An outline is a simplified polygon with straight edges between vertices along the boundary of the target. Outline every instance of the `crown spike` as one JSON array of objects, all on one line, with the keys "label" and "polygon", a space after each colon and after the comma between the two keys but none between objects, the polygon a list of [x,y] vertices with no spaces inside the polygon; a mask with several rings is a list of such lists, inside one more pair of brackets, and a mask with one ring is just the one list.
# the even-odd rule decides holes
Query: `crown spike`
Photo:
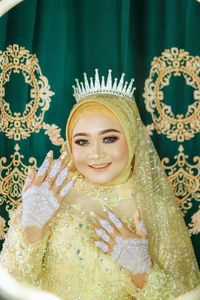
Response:
[{"label": "crown spike", "polygon": [[116,90],[117,88],[117,83],[118,79],[116,78],[114,79],[113,90]]},{"label": "crown spike", "polygon": [[91,90],[94,90],[94,86],[93,79],[94,78],[90,77],[90,86]]},{"label": "crown spike", "polygon": [[90,88],[88,80],[87,75],[86,73],[83,73],[84,77],[85,87],[86,92],[89,92]]},{"label": "crown spike", "polygon": [[100,88],[100,81],[99,76],[98,69],[95,69],[95,90],[101,89]]},{"label": "crown spike", "polygon": [[135,90],[136,90],[136,86],[135,88],[134,86],[131,92],[131,93],[132,98]]},{"label": "crown spike", "polygon": [[123,73],[122,73],[119,83],[117,87],[118,92],[119,91],[122,90],[124,81],[125,74]]},{"label": "crown spike", "polygon": [[126,89],[127,89],[128,82],[126,81],[122,91],[122,93],[126,93]]},{"label": "crown spike", "polygon": [[133,78],[132,78],[127,89],[127,93],[131,93],[132,88],[134,80]]},{"label": "crown spike", "polygon": [[106,89],[108,90],[112,88],[112,71],[110,68],[108,71],[108,75],[106,85]]},{"label": "crown spike", "polygon": [[84,87],[83,82],[80,83],[82,91],[84,94],[86,91]]},{"label": "crown spike", "polygon": [[101,86],[102,90],[106,90],[105,82],[105,78],[106,77],[102,76]]},{"label": "crown spike", "polygon": [[75,79],[77,86],[78,92],[82,93],[81,92],[81,88],[79,82],[79,80],[77,79]]}]

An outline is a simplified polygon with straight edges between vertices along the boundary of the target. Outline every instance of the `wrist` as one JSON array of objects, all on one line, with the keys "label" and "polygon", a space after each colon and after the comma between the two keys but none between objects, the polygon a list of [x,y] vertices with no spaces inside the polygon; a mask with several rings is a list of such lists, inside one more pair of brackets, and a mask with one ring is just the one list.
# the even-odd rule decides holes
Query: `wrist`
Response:
[{"label": "wrist", "polygon": [[34,243],[44,238],[45,234],[45,229],[43,228],[32,227],[28,227],[24,229],[26,230],[25,231],[27,239],[29,243]]},{"label": "wrist", "polygon": [[131,273],[132,282],[134,283],[137,288],[142,289],[146,283],[148,278],[148,273],[139,273],[135,275]]}]

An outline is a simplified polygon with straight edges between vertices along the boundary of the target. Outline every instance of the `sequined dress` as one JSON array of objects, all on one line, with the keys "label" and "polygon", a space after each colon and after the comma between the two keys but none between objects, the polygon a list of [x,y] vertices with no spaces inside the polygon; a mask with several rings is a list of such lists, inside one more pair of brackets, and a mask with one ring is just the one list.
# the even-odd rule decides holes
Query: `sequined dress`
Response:
[{"label": "sequined dress", "polygon": [[132,282],[130,273],[119,266],[109,255],[105,254],[95,246],[94,241],[98,239],[91,225],[91,219],[88,212],[93,209],[93,205],[100,210],[104,204],[113,209],[123,221],[131,230],[135,229],[133,216],[138,208],[139,193],[130,192],[130,181],[121,187],[114,187],[101,190],[93,188],[79,179],[64,201],[59,211],[55,216],[49,225],[49,233],[41,240],[33,244],[28,243],[23,230],[20,225],[20,220],[21,208],[18,208],[11,219],[11,225],[0,258],[1,265],[17,278],[23,282],[42,287],[43,289],[56,294],[65,300],[92,300],[96,299],[103,300],[112,300],[145,299],[149,300],[166,299],[173,299],[174,296],[181,294],[197,285],[198,277],[195,260],[191,268],[193,268],[191,280],[186,287],[178,280],[167,274],[159,263],[159,257],[153,263],[153,267],[148,276],[148,280],[141,291]]}]

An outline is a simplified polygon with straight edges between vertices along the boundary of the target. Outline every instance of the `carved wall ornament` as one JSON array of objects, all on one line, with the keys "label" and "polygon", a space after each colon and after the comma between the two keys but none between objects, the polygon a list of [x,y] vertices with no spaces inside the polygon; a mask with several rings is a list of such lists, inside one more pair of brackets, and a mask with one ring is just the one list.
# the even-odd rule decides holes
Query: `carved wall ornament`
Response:
[{"label": "carved wall ornament", "polygon": [[45,135],[48,135],[49,138],[52,143],[53,144],[57,146],[62,146],[64,144],[64,140],[61,136],[60,131],[61,133],[61,128],[60,128],[55,124],[51,124],[43,123],[43,128],[45,131]]},{"label": "carved wall ornament", "polygon": [[15,149],[14,153],[10,156],[12,160],[7,164],[7,157],[0,157],[0,192],[1,190],[0,199],[0,205],[6,202],[6,210],[8,211],[17,207],[17,206],[21,201],[21,193],[28,170],[28,166],[35,168],[37,168],[37,160],[33,157],[28,157],[29,164],[27,165],[23,163],[24,156],[20,152],[20,148],[17,143],[14,148]]},{"label": "carved wall ornament", "polygon": [[189,230],[190,235],[195,235],[200,233],[200,207],[199,205],[199,210],[193,214],[191,219],[191,223],[188,224]]},{"label": "carved wall ornament", "polygon": [[192,206],[192,201],[200,201],[200,157],[198,156],[193,157],[193,164],[190,164],[188,161],[189,156],[184,153],[184,148],[181,144],[178,149],[179,153],[174,156],[174,162],[170,162],[168,157],[163,158],[162,161],[163,166],[167,174],[169,181],[173,187],[176,198],[179,205],[185,215]]},{"label": "carved wall ornament", "polygon": [[6,224],[6,220],[2,217],[0,215],[0,240],[3,240],[5,236],[5,234],[7,231]]},{"label": "carved wall ornament", "polygon": [[[200,131],[200,80],[199,76],[200,70],[200,56],[191,56],[186,50],[175,48],[165,50],[160,57],[154,57],[152,62],[149,76],[145,82],[144,94],[146,109],[151,114],[153,122],[148,128],[149,132],[155,129],[159,134],[163,134],[173,141],[182,142],[186,140],[190,140],[194,135]],[[164,97],[163,88],[169,86],[172,76],[176,77],[179,76],[183,76],[187,85],[191,86],[194,89],[193,94],[194,102],[188,106],[188,111],[184,114],[182,113],[175,115],[170,105],[164,104]],[[175,98],[173,102],[177,102]]]},{"label": "carved wall ornament", "polygon": [[[49,98],[55,94],[50,89],[47,78],[42,73],[36,55],[31,54],[23,47],[15,44],[7,47],[5,51],[0,51],[0,131],[4,132],[9,139],[13,139],[17,141],[28,138],[31,133],[40,131],[44,117],[45,112],[49,109],[51,98]],[[10,107],[10,103],[5,100],[5,84],[10,81],[11,72],[16,73],[22,73],[26,84],[30,85],[31,89],[30,94],[30,101],[25,105],[25,109],[23,113],[17,112],[12,113]]]}]

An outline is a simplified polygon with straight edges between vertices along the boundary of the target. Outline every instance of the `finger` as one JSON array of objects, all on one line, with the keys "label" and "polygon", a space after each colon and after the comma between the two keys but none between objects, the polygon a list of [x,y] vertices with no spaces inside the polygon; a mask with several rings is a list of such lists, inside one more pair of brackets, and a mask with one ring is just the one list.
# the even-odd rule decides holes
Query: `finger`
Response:
[{"label": "finger", "polygon": [[147,229],[146,231],[145,225],[142,219],[137,225],[136,228],[136,233],[140,236],[144,238],[147,238],[148,234],[147,233]]},{"label": "finger", "polygon": [[70,161],[66,166],[66,162],[64,163],[64,167],[62,168],[54,179],[52,186],[52,190],[53,190],[55,194],[59,193],[59,191],[63,188],[66,183],[68,176],[70,170],[72,166],[72,161]]},{"label": "finger", "polygon": [[109,233],[112,237],[113,235],[113,239],[116,235],[116,232],[113,226],[111,226],[110,222],[108,220],[101,218],[97,218],[97,220],[103,229],[105,229],[107,233]]},{"label": "finger", "polygon": [[66,183],[60,191],[59,193],[59,197],[61,200],[62,201],[65,197],[69,191],[70,191],[74,184],[77,178],[77,176],[75,176],[67,183]]},{"label": "finger", "polygon": [[47,173],[53,160],[53,152],[51,149],[47,154],[45,158],[45,159],[40,167],[41,168],[39,168],[33,183],[35,185],[41,185],[42,181],[43,182],[47,175]]},{"label": "finger", "polygon": [[117,214],[112,213],[114,212],[108,211],[108,218],[113,225],[121,232],[121,230],[124,225],[116,215]]},{"label": "finger", "polygon": [[106,217],[104,217],[98,213],[94,213],[94,215],[99,223],[113,238],[114,240],[117,234],[118,236],[120,233],[116,226],[110,222],[109,222],[108,218],[108,214]]},{"label": "finger", "polygon": [[22,192],[24,192],[31,186],[32,182],[36,175],[36,171],[30,167],[28,167],[28,173],[23,187]]},{"label": "finger", "polygon": [[105,242],[99,241],[95,241],[95,245],[99,248],[105,253],[109,253],[110,252],[110,248],[109,247]]},{"label": "finger", "polygon": [[106,207],[107,209],[108,218],[112,225],[114,225],[117,230],[124,236],[126,236],[130,234],[130,230],[129,229],[120,219],[110,208]]},{"label": "finger", "polygon": [[146,237],[147,237],[147,233],[144,222],[143,221],[141,218],[141,215],[138,209],[134,216],[134,219],[136,227],[136,232],[139,236]]},{"label": "finger", "polygon": [[58,174],[66,164],[67,163],[65,159],[66,155],[66,153],[63,153],[58,159],[54,160],[51,166],[47,175],[47,176],[46,180],[48,181],[50,186],[53,186],[55,179]]},{"label": "finger", "polygon": [[108,243],[109,242],[111,237],[110,236],[104,229],[100,228],[97,227],[95,230],[96,233],[98,237],[99,237],[104,241]]}]

